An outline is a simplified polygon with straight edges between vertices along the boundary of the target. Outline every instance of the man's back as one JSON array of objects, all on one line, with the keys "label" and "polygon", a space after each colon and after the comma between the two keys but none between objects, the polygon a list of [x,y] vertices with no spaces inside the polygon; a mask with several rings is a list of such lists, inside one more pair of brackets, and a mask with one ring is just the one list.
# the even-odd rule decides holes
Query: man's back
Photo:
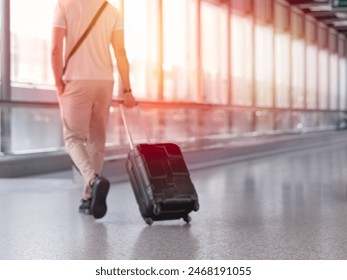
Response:
[{"label": "man's back", "polygon": [[[110,53],[110,42],[113,31],[123,29],[123,25],[121,16],[118,10],[110,4],[109,4],[103,12],[93,28],[85,40],[75,54],[71,58],[65,73],[65,80],[113,80],[113,72],[112,61]],[[86,29],[105,0],[59,0],[55,10],[55,14],[53,23],[54,27],[66,28],[66,45],[65,56],[68,55],[75,44]]]}]

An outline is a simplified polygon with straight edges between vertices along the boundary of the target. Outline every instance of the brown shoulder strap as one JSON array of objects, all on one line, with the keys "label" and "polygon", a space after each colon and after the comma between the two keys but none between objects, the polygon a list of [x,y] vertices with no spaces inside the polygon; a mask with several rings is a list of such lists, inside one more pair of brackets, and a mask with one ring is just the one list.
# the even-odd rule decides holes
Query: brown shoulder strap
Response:
[{"label": "brown shoulder strap", "polygon": [[91,22],[87,28],[76,43],[67,57],[63,71],[63,75],[64,74],[69,61],[72,56],[77,50],[85,39],[94,26],[101,14],[108,4],[108,3],[106,0],[95,15]]}]

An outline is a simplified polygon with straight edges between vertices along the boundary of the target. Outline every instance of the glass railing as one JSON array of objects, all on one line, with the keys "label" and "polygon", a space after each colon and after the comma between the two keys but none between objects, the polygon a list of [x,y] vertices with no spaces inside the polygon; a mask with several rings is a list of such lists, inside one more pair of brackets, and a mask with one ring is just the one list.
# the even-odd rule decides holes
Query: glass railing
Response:
[{"label": "glass railing", "polygon": [[[342,117],[342,113],[338,111],[319,110],[289,109],[275,109],[263,107],[250,107],[195,103],[155,102],[139,101],[140,116],[136,108],[128,109],[129,121],[135,142],[147,141],[145,135],[143,127],[147,129],[151,137],[151,142],[176,142],[187,148],[200,148],[227,142],[242,137],[252,137],[262,135],[282,134],[335,129]],[[39,153],[64,150],[64,145],[60,115],[58,104],[54,102],[29,102],[12,101],[8,102],[0,102],[1,118],[1,155]],[[114,100],[110,109],[110,115],[107,136],[107,148],[111,149],[128,146],[119,110],[119,100]]]}]

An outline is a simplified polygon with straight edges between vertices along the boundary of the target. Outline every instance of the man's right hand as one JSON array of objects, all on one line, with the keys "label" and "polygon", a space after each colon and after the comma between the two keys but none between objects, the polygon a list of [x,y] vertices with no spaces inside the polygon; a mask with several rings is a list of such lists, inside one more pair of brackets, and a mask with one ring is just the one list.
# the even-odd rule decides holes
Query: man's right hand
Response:
[{"label": "man's right hand", "polygon": [[129,93],[124,93],[124,105],[129,108],[132,107],[134,107],[136,105],[136,101],[131,92],[127,92]]}]

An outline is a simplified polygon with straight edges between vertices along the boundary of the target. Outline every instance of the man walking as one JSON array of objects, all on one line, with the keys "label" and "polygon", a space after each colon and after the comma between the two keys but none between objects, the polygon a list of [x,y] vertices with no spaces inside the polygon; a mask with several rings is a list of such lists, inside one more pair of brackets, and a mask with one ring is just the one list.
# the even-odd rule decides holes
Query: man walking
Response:
[{"label": "man walking", "polygon": [[[124,90],[124,104],[129,107],[136,105],[131,92],[129,77],[129,65],[124,46],[124,37],[122,17],[117,9],[103,0],[58,0],[55,10],[53,24],[51,60],[54,74],[56,89],[60,107],[65,143],[70,156],[85,180],[85,185],[79,210],[83,213],[93,215],[97,220],[105,215],[107,210],[106,199],[110,184],[108,180],[100,175],[103,167],[107,124],[113,89],[113,65],[110,50],[112,44]],[[88,34],[75,52],[70,56],[78,41],[91,24],[92,26]],[[91,23],[100,9],[105,4],[104,8],[95,22]]]}]

